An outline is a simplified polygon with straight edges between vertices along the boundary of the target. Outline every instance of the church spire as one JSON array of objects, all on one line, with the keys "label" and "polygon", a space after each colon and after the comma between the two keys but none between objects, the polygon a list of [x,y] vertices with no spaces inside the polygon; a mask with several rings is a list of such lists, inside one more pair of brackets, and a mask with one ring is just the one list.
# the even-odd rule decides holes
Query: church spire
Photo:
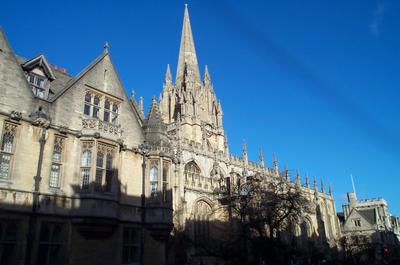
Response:
[{"label": "church spire", "polygon": [[[185,4],[183,24],[182,31],[178,63],[177,68],[176,81],[176,85],[180,86],[184,80],[186,82],[188,81],[195,82],[200,84],[200,73],[196,53],[194,43],[188,11],[187,4]],[[188,76],[184,76],[186,71]]]}]

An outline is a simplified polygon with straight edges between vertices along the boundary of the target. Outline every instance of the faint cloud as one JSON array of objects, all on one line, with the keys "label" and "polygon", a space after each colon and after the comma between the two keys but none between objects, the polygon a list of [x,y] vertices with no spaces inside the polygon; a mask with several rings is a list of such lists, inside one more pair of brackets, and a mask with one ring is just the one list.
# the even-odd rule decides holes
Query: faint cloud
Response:
[{"label": "faint cloud", "polygon": [[376,7],[373,13],[373,17],[372,21],[369,26],[370,31],[373,35],[378,36],[380,35],[380,30],[383,20],[383,18],[385,10],[385,1],[383,0],[378,0]]}]

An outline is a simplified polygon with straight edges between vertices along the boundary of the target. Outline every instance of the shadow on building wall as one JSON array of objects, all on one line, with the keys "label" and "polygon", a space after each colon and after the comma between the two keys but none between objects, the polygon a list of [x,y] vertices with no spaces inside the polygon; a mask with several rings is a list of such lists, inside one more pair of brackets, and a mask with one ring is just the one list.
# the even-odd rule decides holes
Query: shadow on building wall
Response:
[{"label": "shadow on building wall", "polygon": [[119,264],[164,264],[165,256],[165,242],[168,237],[173,226],[172,219],[172,194],[170,190],[146,197],[128,195],[125,188],[117,180],[110,184],[100,185],[93,183],[84,188],[79,185],[72,185],[73,194],[68,196],[58,189],[45,193],[35,193],[9,188],[0,188],[0,264],[4,265],[41,264],[102,264],[106,265]]}]

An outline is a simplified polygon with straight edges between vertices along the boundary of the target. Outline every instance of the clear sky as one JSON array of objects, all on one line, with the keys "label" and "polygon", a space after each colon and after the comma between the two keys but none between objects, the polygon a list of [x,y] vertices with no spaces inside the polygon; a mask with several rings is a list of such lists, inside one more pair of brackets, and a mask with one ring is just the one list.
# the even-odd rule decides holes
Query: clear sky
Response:
[{"label": "clear sky", "polygon": [[[259,145],[263,148],[267,163],[271,167],[272,154],[276,153],[281,170],[287,164],[294,178],[296,170],[324,180],[326,185],[332,183],[338,212],[345,201],[345,192],[351,190],[350,174],[354,175],[358,198],[384,197],[388,201],[391,212],[400,216],[400,102],[400,1],[395,0],[277,1],[251,1],[189,0],[189,10],[200,68],[204,73],[204,65],[208,64],[214,87],[224,110],[224,126],[229,139],[230,153],[240,154],[243,139],[247,141],[250,159],[257,160]],[[127,92],[136,91],[136,95],[144,97],[146,106],[150,103],[152,95],[160,95],[166,67],[170,63],[175,76],[184,5],[184,0],[176,1],[19,1],[7,0],[1,3],[0,22],[16,54],[29,58],[43,52],[51,63],[67,69],[74,76],[100,54],[105,41],[109,41],[111,55]]]}]

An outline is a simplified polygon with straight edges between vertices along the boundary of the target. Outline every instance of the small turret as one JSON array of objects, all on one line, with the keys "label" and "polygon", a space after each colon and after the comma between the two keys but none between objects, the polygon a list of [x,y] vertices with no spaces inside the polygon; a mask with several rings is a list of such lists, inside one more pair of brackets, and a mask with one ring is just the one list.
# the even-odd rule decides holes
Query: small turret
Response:
[{"label": "small turret", "polygon": [[310,186],[310,183],[308,174],[306,172],[306,186],[309,190]]},{"label": "small turret", "polygon": [[321,180],[321,192],[324,193],[325,193],[325,186],[323,180]]}]

